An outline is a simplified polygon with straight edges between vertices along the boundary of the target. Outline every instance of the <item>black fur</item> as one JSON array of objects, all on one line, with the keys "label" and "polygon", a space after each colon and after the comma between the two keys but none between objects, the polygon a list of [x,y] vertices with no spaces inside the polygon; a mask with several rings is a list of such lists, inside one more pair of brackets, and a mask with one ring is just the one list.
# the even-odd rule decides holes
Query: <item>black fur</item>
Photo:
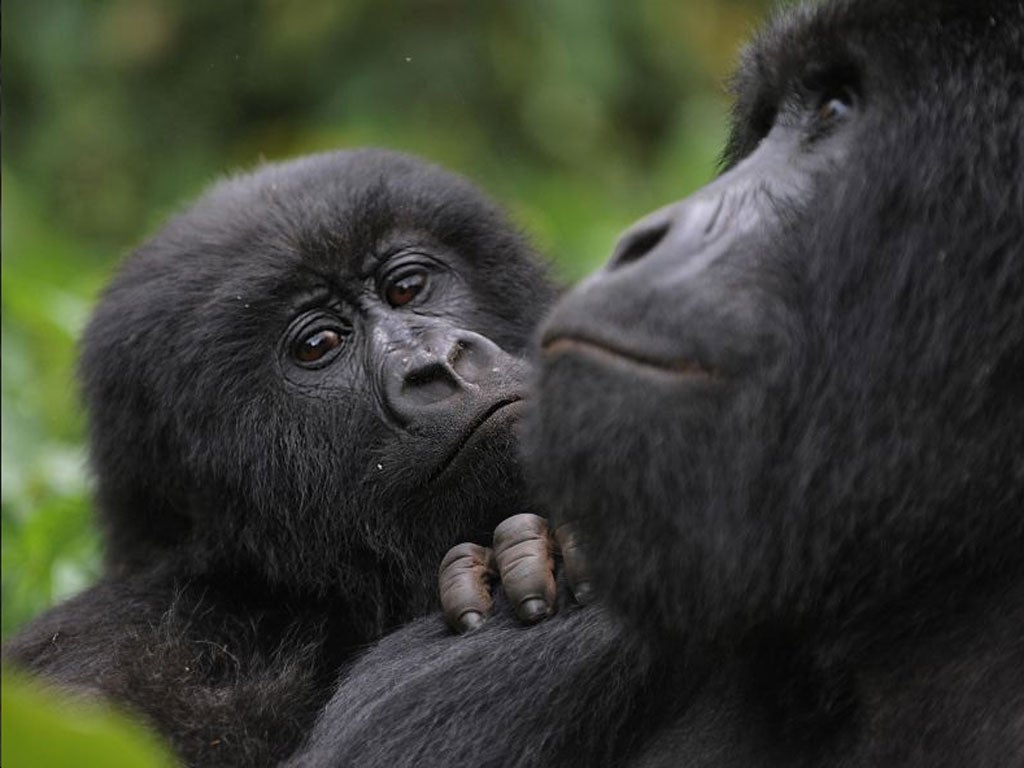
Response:
[{"label": "black fur", "polygon": [[[4,647],[4,659],[87,694],[103,696],[144,715],[191,765],[267,765],[289,755],[329,695],[341,664],[356,650],[403,622],[436,607],[436,568],[448,546],[487,534],[499,520],[527,505],[512,432],[504,425],[478,429],[445,471],[441,467],[472,410],[500,390],[514,392],[529,368],[520,358],[537,319],[555,296],[544,270],[502,214],[462,179],[408,157],[375,150],[313,156],[222,181],[130,257],[103,296],[84,336],[81,366],[108,563],[102,583],[35,620]],[[342,352],[325,366],[300,366],[293,357],[297,316],[344,333]],[[404,259],[430,278],[415,301],[397,308],[385,300],[391,266]],[[454,370],[479,378],[467,397],[443,398],[459,387]],[[404,378],[395,371],[419,355],[427,361]],[[469,370],[482,356],[491,367]]]},{"label": "black fur", "polygon": [[748,48],[737,78],[735,120],[722,177],[691,198],[636,225],[609,266],[562,299],[542,331],[543,366],[529,444],[534,474],[555,515],[579,525],[608,611],[575,611],[529,631],[499,622],[463,639],[431,638],[426,621],[391,637],[356,666],[318,727],[300,765],[690,765],[974,766],[1024,764],[1024,30],[1024,4],[1015,0],[841,0],[781,14]]}]

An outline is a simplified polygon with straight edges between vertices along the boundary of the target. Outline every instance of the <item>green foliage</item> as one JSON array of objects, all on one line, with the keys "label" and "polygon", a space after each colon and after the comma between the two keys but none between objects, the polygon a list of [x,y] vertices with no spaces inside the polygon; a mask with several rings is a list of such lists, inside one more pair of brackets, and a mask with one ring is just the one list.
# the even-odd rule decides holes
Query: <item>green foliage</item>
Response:
[{"label": "green foliage", "polygon": [[508,207],[567,279],[575,279],[606,259],[620,230],[634,218],[693,189],[711,177],[725,122],[724,80],[743,37],[764,10],[765,0],[531,0],[481,3],[462,0],[248,0],[87,0],[11,1],[4,6],[2,385],[3,633],[94,578],[99,568],[82,447],[83,423],[73,382],[74,341],[96,292],[118,257],[215,176],[259,162],[313,151],[370,144],[413,151],[472,177]]},{"label": "green foliage", "polygon": [[154,736],[140,726],[99,703],[71,699],[66,695],[42,687],[6,671],[3,675],[1,709],[3,738],[0,747],[0,762],[7,768],[163,768],[170,768],[176,764]]},{"label": "green foliage", "polygon": [[2,443],[0,447],[2,482],[2,624],[4,635],[47,605],[80,590],[96,575],[97,544],[91,521],[82,443],[82,419],[73,394],[73,344],[87,314],[91,274],[81,268],[82,254],[70,241],[46,224],[4,168],[3,183],[2,379]]}]

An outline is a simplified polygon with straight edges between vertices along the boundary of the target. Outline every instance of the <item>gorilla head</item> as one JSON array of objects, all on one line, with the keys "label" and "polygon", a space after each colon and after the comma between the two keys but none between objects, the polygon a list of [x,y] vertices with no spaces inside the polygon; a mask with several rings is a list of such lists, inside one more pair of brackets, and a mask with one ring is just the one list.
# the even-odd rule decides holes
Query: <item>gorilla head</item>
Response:
[{"label": "gorilla head", "polygon": [[625,235],[610,263],[561,302],[543,329],[543,368],[538,410],[531,420],[533,468],[557,514],[580,523],[600,582],[618,609],[650,629],[701,641],[741,643],[760,627],[794,634],[848,632],[911,600],[919,616],[991,576],[1018,570],[1024,537],[1024,251],[1024,18],[1022,4],[853,0],[800,10],[771,25],[747,50],[737,80],[735,119],[722,176],[697,193],[642,220]]},{"label": "gorilla head", "polygon": [[554,295],[542,269],[502,215],[463,180],[403,155],[367,151],[327,154],[273,166],[220,183],[133,254],[104,295],[85,336],[82,365],[102,517],[109,531],[111,564],[126,569],[171,555],[182,572],[251,573],[296,590],[389,591],[417,587],[428,600],[433,571],[445,549],[461,536],[486,531],[523,501],[511,429],[528,371],[519,358],[535,321]]}]

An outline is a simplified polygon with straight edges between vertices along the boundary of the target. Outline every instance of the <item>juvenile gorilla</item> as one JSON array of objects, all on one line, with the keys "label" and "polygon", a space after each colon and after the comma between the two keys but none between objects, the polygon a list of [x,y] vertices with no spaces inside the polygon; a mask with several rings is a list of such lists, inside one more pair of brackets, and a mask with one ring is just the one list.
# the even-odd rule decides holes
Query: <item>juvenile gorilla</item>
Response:
[{"label": "juvenile gorilla", "polygon": [[290,754],[334,688],[339,667],[356,649],[435,605],[435,567],[447,548],[464,537],[479,538],[526,503],[511,425],[519,412],[529,366],[520,359],[534,323],[555,296],[543,269],[503,216],[463,180],[402,155],[368,151],[313,156],[223,181],[131,256],[105,293],[85,333],[81,366],[108,561],[101,583],[34,621],[4,647],[5,660],[69,687],[121,702],[156,726],[191,765],[266,765]]},{"label": "juvenile gorilla", "polygon": [[316,730],[302,765],[406,765],[965,766],[1024,765],[1024,3],[1001,0],[842,0],[785,13],[755,40],[742,61],[725,173],[694,196],[647,217],[624,236],[610,264],[563,299],[542,329],[542,371],[528,445],[534,473],[557,518],[578,525],[605,608],[564,613],[529,631],[498,618],[466,637],[446,638],[427,620],[391,636],[353,669]]}]

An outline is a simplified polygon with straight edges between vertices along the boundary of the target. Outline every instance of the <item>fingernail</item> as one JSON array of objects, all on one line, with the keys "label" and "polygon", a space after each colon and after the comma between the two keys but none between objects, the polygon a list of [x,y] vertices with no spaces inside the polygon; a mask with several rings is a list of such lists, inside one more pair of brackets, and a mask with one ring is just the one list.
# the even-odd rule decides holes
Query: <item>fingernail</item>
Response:
[{"label": "fingernail", "polygon": [[582,582],[576,586],[574,592],[576,601],[581,604],[586,604],[593,598],[593,591],[590,582]]},{"label": "fingernail", "polygon": [[529,623],[535,623],[547,617],[549,611],[547,603],[542,598],[530,598],[525,600],[520,604],[519,611],[519,615],[522,620]]},{"label": "fingernail", "polygon": [[468,610],[459,617],[459,623],[460,631],[464,633],[472,631],[483,625],[484,621],[482,614],[474,610]]}]

